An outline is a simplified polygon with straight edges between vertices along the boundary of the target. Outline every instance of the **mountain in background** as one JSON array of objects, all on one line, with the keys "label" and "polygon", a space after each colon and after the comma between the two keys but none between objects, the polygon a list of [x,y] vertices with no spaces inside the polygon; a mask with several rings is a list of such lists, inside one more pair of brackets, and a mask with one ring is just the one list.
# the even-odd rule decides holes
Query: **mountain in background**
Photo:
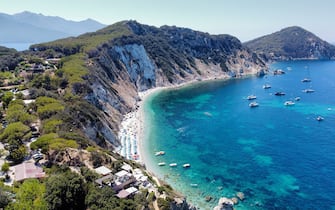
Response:
[{"label": "mountain in background", "polygon": [[38,43],[50,41],[57,39],[73,36],[77,36],[84,33],[89,32],[95,31],[106,26],[91,19],[76,22],[76,21],[65,20],[65,19],[55,16],[45,16],[41,14],[37,14],[29,12],[23,12],[17,14],[11,15],[0,13],[0,28],[2,28],[2,32],[0,34],[0,43]]},{"label": "mountain in background", "polygon": [[245,46],[249,48],[253,51],[259,54],[262,54],[265,59],[272,60],[287,60],[310,59],[335,59],[335,47],[327,42],[321,39],[312,33],[300,27],[292,26],[281,30],[272,34],[263,36],[259,38],[244,43]]}]

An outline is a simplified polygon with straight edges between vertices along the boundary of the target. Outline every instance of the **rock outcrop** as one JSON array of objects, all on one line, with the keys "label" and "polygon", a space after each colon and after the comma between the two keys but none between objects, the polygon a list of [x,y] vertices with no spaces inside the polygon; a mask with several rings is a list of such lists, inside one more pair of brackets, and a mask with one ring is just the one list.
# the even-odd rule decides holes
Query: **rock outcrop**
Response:
[{"label": "rock outcrop", "polygon": [[215,209],[212,210],[233,210],[234,202],[232,200],[225,197],[224,197],[220,198],[220,199],[217,206],[213,208]]},{"label": "rock outcrop", "polygon": [[193,206],[188,203],[187,202],[185,198],[176,198],[172,201],[174,202],[171,202],[170,207],[171,210],[197,210],[197,208]]}]

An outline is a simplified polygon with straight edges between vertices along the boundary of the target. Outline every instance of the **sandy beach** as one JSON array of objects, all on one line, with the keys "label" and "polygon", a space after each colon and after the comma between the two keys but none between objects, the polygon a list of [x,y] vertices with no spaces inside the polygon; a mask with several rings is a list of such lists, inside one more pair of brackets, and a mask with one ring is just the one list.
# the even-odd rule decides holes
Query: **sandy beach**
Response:
[{"label": "sandy beach", "polygon": [[140,163],[144,164],[143,158],[142,153],[143,155],[143,147],[142,145],[144,137],[144,119],[145,115],[143,106],[147,98],[153,94],[165,88],[166,87],[159,87],[151,89],[138,93],[141,100],[137,104],[137,109],[125,115],[123,120],[121,124],[120,130],[118,136],[120,140],[121,144],[121,148],[118,148],[118,153],[124,157],[128,159],[136,161]]},{"label": "sandy beach", "polygon": [[[120,130],[118,136],[120,140],[121,146],[116,150],[119,154],[128,159],[136,161],[142,164],[148,164],[147,157],[144,157],[147,152],[148,151],[144,151],[144,144],[145,134],[144,129],[145,116],[144,105],[147,99],[154,94],[160,91],[168,89],[174,89],[189,85],[196,83],[205,81],[218,80],[222,80],[230,78],[226,75],[217,75],[209,77],[200,80],[197,78],[180,84],[163,87],[157,87],[138,93],[141,100],[136,104],[138,108],[135,110],[125,115],[123,120],[121,124]],[[152,151],[153,154],[156,151]]]}]

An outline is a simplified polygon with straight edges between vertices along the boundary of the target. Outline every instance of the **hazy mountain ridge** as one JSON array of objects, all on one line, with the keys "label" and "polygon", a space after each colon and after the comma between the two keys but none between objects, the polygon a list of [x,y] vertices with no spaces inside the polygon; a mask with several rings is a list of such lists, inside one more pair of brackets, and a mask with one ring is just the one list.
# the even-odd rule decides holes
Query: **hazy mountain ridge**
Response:
[{"label": "hazy mountain ridge", "polygon": [[321,39],[312,33],[302,28],[297,26],[285,28],[277,32],[257,38],[247,42],[243,44],[249,48],[256,53],[261,54],[267,59],[272,60],[287,60],[310,59],[335,59],[335,47],[327,42]]},{"label": "hazy mountain ridge", "polygon": [[105,26],[99,22],[89,19],[82,21],[77,22],[63,19],[64,18],[49,16],[45,16],[41,14],[37,14],[29,12],[24,12],[12,15],[0,13],[0,27],[4,30],[0,35],[0,42],[5,43],[37,43],[50,41],[71,36],[77,36],[84,33],[97,30]]}]

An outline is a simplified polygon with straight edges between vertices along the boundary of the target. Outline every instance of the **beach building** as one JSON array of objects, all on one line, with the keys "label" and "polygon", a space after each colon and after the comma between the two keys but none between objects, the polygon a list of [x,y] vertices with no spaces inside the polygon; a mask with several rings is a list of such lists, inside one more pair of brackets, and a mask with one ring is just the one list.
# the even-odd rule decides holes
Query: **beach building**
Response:
[{"label": "beach building", "polygon": [[101,174],[99,175],[105,176],[111,173],[112,171],[108,168],[104,166],[100,166],[100,167],[94,169],[96,173]]},{"label": "beach building", "polygon": [[30,162],[25,162],[27,163],[24,163],[14,166],[15,176],[14,175],[14,180],[20,182],[30,178],[43,178],[45,177],[45,173],[42,168]]},{"label": "beach building", "polygon": [[94,181],[101,187],[105,186],[103,185],[111,186],[112,183],[114,179],[114,175],[110,174],[106,176],[103,176],[103,177],[96,180]]},{"label": "beach building", "polygon": [[134,169],[128,164],[124,163],[124,165],[120,168],[123,170],[128,171],[126,172],[130,172]]},{"label": "beach building", "polygon": [[128,198],[138,192],[138,189],[134,187],[130,187],[124,190],[119,191],[119,192],[116,196],[119,198]]},{"label": "beach building", "polygon": [[136,180],[132,174],[124,170],[123,170],[116,173],[115,176],[114,183],[113,181],[112,187],[115,192],[117,192],[123,189],[131,184],[135,183],[136,181]]},{"label": "beach building", "polygon": [[133,175],[141,187],[146,188],[150,187],[151,185],[149,181],[148,176],[144,175],[142,171],[141,170],[137,168],[138,169],[134,169],[133,174]]}]

